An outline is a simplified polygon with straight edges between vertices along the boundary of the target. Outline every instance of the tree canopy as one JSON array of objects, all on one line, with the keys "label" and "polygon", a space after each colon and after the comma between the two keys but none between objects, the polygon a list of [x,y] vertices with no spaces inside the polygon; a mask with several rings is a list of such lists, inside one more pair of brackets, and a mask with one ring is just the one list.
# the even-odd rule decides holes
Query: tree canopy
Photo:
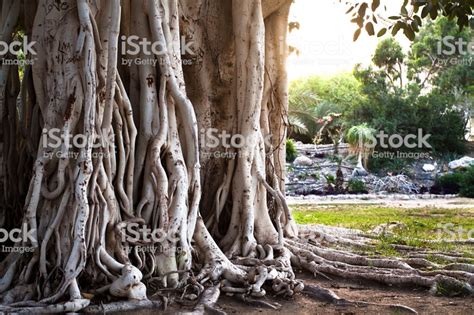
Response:
[{"label": "tree canopy", "polygon": [[358,27],[354,34],[354,40],[357,40],[364,28],[371,37],[376,34],[380,37],[389,31],[394,37],[401,29],[407,38],[413,41],[416,34],[424,24],[423,19],[428,18],[434,20],[439,16],[444,16],[451,20],[454,20],[461,29],[474,25],[472,16],[472,12],[474,5],[474,0],[416,0],[412,1],[406,0],[400,1],[400,7],[399,14],[387,16],[387,2],[382,0],[362,1],[354,0],[356,1],[344,1],[349,8],[346,14],[351,14],[353,23],[357,24]]}]

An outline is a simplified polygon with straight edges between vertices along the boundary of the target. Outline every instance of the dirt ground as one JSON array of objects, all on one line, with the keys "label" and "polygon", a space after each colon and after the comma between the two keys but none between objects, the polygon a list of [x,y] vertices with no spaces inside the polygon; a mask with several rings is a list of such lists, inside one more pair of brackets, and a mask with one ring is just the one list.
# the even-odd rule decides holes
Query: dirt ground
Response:
[{"label": "dirt ground", "polygon": [[[397,288],[383,287],[376,284],[367,284],[352,282],[351,283],[338,281],[333,283],[326,280],[316,279],[312,278],[310,274],[304,274],[299,276],[305,279],[305,283],[319,285],[332,290],[341,298],[383,304],[401,304],[413,308],[420,314],[474,314],[474,298],[451,298],[437,297],[430,295],[427,291],[418,289],[408,290],[402,290]],[[359,314],[399,314],[401,313],[386,307],[373,306],[367,307],[340,307],[321,302],[316,301],[302,293],[290,299],[267,297],[266,301],[280,303],[282,306],[280,310],[260,309],[237,302],[230,297],[222,296],[218,304],[228,314],[258,314],[262,315],[279,314],[298,314],[302,315],[319,314],[336,314],[340,315]]]},{"label": "dirt ground", "polygon": [[[340,279],[332,282],[325,279],[316,279],[307,273],[301,273],[296,276],[304,280],[306,284],[319,285],[335,292],[339,297],[355,301],[362,301],[381,304],[399,304],[407,306],[415,310],[420,314],[438,314],[442,315],[451,314],[474,315],[474,298],[450,298],[434,296],[424,289],[413,289],[409,290],[392,287],[381,286],[373,283],[369,284],[360,282],[346,282]],[[230,296],[222,295],[216,305],[227,314],[254,315],[285,315],[289,314],[302,315],[329,315],[388,314],[403,314],[402,312],[385,307],[376,306],[360,307],[346,307],[336,306],[323,302],[316,301],[303,293],[300,293],[291,298],[276,297],[269,294],[262,300],[272,303],[278,303],[282,306],[277,310],[257,307],[241,302]],[[186,314],[190,309],[173,306],[166,311],[146,310],[133,313],[142,315],[161,314]]]}]

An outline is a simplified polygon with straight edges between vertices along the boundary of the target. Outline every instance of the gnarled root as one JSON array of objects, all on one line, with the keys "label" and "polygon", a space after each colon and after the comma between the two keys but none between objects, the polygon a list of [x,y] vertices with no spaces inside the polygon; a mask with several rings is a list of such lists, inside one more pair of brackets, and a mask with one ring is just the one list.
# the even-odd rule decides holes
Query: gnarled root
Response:
[{"label": "gnarled root", "polygon": [[[371,281],[375,281],[383,284],[403,286],[415,286],[428,288],[434,294],[440,294],[449,296],[462,295],[470,295],[474,292],[471,283],[473,276],[472,269],[474,265],[466,263],[454,263],[443,266],[431,262],[423,258],[390,258],[368,257],[364,255],[354,253],[352,248],[346,246],[353,241],[339,228],[335,236],[326,233],[329,237],[331,245],[335,237],[347,240],[338,245],[346,249],[335,249],[324,245],[326,238],[315,240],[304,238],[288,239],[284,242],[292,254],[292,261],[294,265],[312,272],[315,276],[322,275],[328,275],[348,279]],[[358,238],[357,247],[373,248],[376,244]],[[313,235],[321,235],[318,230]],[[306,230],[304,235],[308,235]]]},{"label": "gnarled root", "polygon": [[145,285],[141,281],[142,277],[142,273],[135,267],[129,264],[127,264],[122,268],[120,277],[114,281],[110,287],[110,293],[115,296],[120,297],[125,297],[129,299],[139,300],[143,300],[147,299],[146,293],[146,289]]}]

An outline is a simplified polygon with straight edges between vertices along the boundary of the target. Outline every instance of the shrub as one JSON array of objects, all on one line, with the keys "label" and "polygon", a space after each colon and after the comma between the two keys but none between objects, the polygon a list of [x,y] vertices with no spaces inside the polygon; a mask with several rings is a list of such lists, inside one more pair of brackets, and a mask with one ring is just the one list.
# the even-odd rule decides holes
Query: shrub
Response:
[{"label": "shrub", "polygon": [[291,139],[287,139],[286,144],[286,161],[291,163],[292,162],[295,160],[298,154],[297,151],[294,141]]},{"label": "shrub", "polygon": [[461,184],[460,195],[464,197],[473,198],[474,198],[474,166],[472,166],[465,172],[464,172],[462,177]]},{"label": "shrub", "polygon": [[349,180],[347,187],[348,192],[351,193],[355,194],[362,193],[366,193],[368,192],[365,184],[363,181],[355,179],[350,179],[352,180]]},{"label": "shrub", "polygon": [[413,160],[409,159],[382,157],[376,157],[378,158],[373,158],[369,160],[368,164],[368,168],[371,172],[386,176],[387,173],[398,174],[405,174],[409,173],[410,169],[410,164]]},{"label": "shrub", "polygon": [[437,178],[436,181],[435,186],[439,189],[441,193],[446,194],[456,194],[460,192],[461,187],[463,180],[463,173],[459,172],[454,172],[456,173],[447,174]]}]

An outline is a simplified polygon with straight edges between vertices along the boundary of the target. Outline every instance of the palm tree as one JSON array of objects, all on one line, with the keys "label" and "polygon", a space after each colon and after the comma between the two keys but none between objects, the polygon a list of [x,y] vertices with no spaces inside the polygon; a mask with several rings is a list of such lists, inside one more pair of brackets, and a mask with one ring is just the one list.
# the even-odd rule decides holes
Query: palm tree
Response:
[{"label": "palm tree", "polygon": [[288,118],[289,128],[289,137],[293,134],[309,135],[308,134],[309,132],[306,123],[295,113],[291,111],[290,110]]},{"label": "palm tree", "polygon": [[358,161],[356,169],[358,169],[366,172],[365,167],[367,164],[368,157],[370,153],[374,148],[375,134],[376,130],[370,127],[365,123],[358,125],[354,126],[349,129],[346,136],[346,140],[349,144],[351,146],[351,150],[358,154]]},{"label": "palm tree", "polygon": [[311,137],[311,136],[317,128],[315,108],[320,100],[315,94],[310,91],[300,89],[289,94],[289,110],[288,114],[289,130],[289,135],[295,134],[305,136]]}]

